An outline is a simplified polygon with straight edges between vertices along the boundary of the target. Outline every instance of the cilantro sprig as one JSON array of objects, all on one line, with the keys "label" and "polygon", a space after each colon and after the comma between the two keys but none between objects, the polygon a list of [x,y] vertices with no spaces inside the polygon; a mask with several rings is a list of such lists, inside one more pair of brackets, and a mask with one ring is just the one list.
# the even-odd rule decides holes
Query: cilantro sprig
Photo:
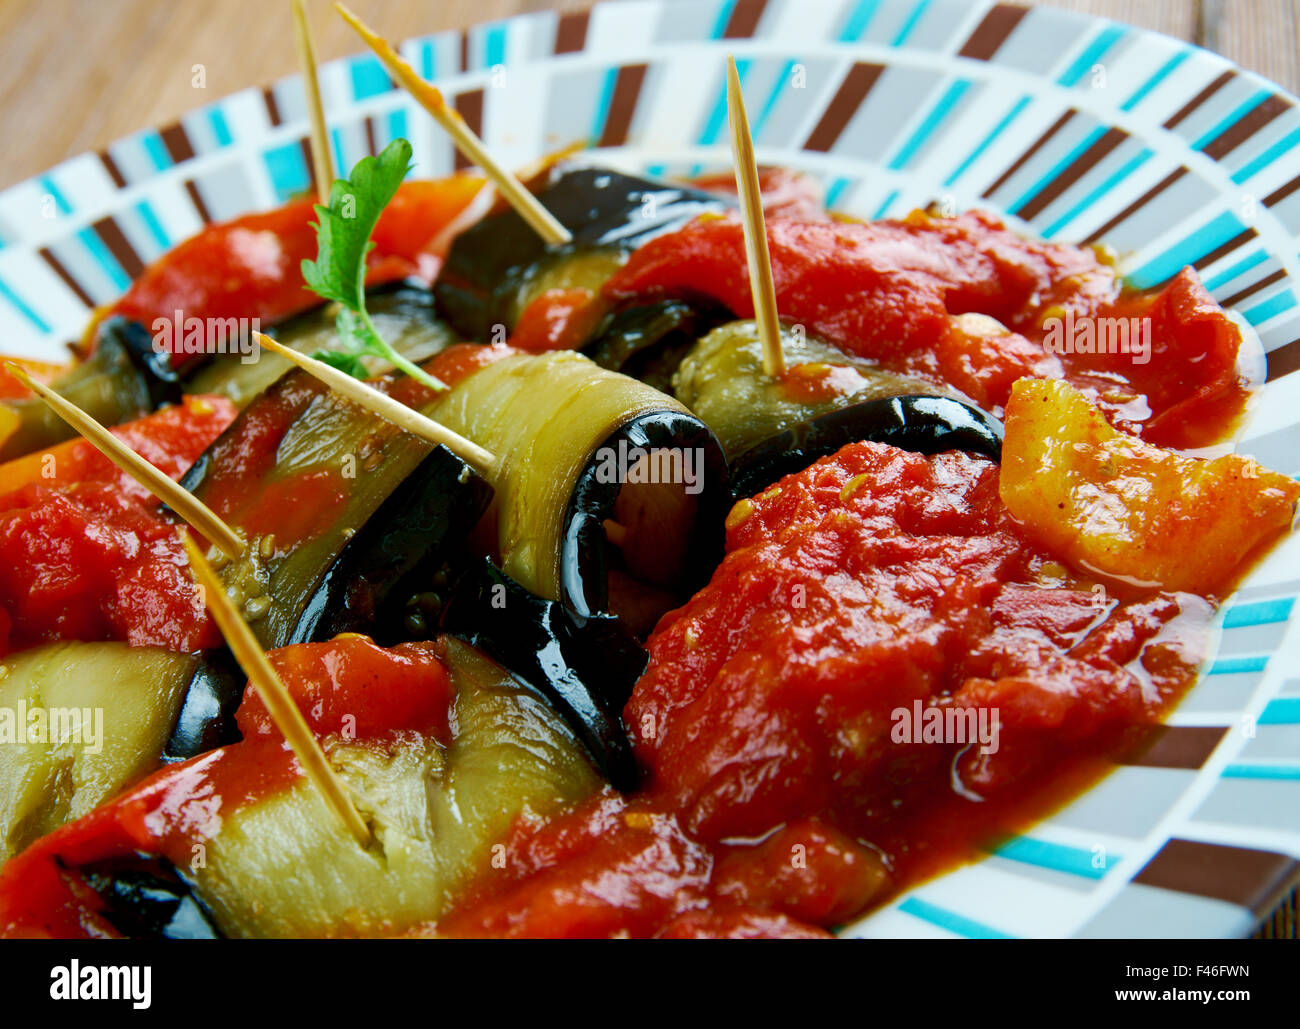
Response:
[{"label": "cilantro sprig", "polygon": [[394,196],[411,166],[412,146],[406,139],[394,139],[378,156],[361,158],[347,179],[336,180],[331,187],[328,206],[314,205],[319,220],[315,225],[318,248],[316,261],[302,260],[301,269],[306,283],[320,298],[340,304],[335,326],[343,349],[318,352],[313,356],[361,379],[369,376],[359,357],[367,354],[382,357],[415,379],[436,390],[447,386],[396,352],[381,336],[367,312],[365,294],[366,256],[374,245],[370,238],[380,215]]}]

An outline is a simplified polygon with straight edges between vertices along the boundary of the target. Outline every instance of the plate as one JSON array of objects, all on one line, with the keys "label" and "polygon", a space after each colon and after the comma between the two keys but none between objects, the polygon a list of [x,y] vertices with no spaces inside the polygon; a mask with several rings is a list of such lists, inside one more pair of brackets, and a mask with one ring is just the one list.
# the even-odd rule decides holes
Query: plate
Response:
[{"label": "plate", "polygon": [[[1216,298],[1253,326],[1268,353],[1268,374],[1237,450],[1289,475],[1300,474],[1300,255],[1300,117],[1296,97],[1222,58],[1160,34],[1060,10],[952,0],[629,0],[562,17],[548,12],[407,41],[399,49],[418,70],[438,83],[506,165],[517,167],[579,139],[595,145],[594,160],[669,177],[728,167],[723,57],[732,51],[741,70],[760,162],[806,169],[824,179],[832,207],[867,217],[898,215],[933,202],[950,211],[981,205],[1048,239],[1110,244],[1133,285],[1151,288],[1193,263]],[[1300,877],[1300,536],[1293,536],[1258,567],[1222,611],[1216,654],[1152,746],[1051,817],[981,860],[921,885],[843,931],[850,936],[1062,937],[1241,936],[1270,914]],[[0,193],[0,350],[29,357],[62,357],[94,308],[116,297],[144,265],[209,222],[277,204],[309,187],[302,85],[291,78],[238,93],[64,164]],[[345,168],[398,135],[412,139],[418,176],[442,176],[459,165],[448,140],[367,54],[323,65],[321,82],[339,164]]]}]

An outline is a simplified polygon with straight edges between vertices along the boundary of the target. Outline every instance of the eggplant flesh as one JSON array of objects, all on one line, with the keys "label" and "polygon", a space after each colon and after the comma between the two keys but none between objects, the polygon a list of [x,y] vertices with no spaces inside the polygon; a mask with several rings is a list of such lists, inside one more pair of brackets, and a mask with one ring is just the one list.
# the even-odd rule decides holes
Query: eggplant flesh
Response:
[{"label": "eggplant flesh", "polygon": [[[52,382],[51,387],[103,425],[112,426],[145,415],[161,404],[180,400],[180,386],[165,357],[154,352],[151,337],[143,327],[119,317],[104,322],[94,354]],[[0,442],[0,463],[75,437],[75,430],[55,414],[39,397],[4,402],[18,419],[15,429]]]},{"label": "eggplant flesh", "polygon": [[1003,432],[1001,422],[974,406],[945,396],[908,395],[878,399],[836,410],[784,431],[748,449],[731,463],[731,490],[735,499],[752,497],[785,476],[801,471],[815,461],[855,442],[876,442],[927,455],[958,449],[1000,461]]},{"label": "eggplant flesh", "polygon": [[[373,620],[392,616],[391,602],[424,572],[438,567],[463,547],[464,538],[487,504],[491,491],[476,473],[447,450],[435,455],[433,445],[334,395],[304,372],[294,370],[281,378],[239,416],[186,474],[181,484],[207,503],[217,489],[230,490],[223,478],[233,474],[245,506],[220,514],[249,541],[243,556],[230,562],[217,557],[218,571],[265,649],[327,637],[341,630],[385,633]],[[288,540],[257,532],[259,498],[297,476],[323,477],[342,499],[332,512],[323,512],[302,539]],[[273,466],[244,483],[241,462],[257,447],[273,448]],[[268,419],[287,427],[270,443],[262,435]],[[388,391],[403,378],[389,375],[376,384]]]},{"label": "eggplant flesh", "polygon": [[[59,642],[28,649],[4,659],[5,675],[0,680],[0,860],[6,859],[64,823],[80,817],[122,789],[155,770],[167,755],[198,753],[210,743],[228,742],[234,725],[225,726],[221,717],[233,711],[234,694],[242,694],[242,681],[225,676],[208,657],[111,642]],[[191,696],[205,696],[222,696],[224,704],[191,703]]]},{"label": "eggplant flesh", "polygon": [[434,288],[439,313],[466,339],[494,342],[494,326],[512,327],[521,306],[521,296],[537,289],[537,280],[545,280],[554,263],[595,251],[613,255],[629,253],[654,237],[678,229],[702,213],[720,213],[732,206],[723,198],[698,190],[597,168],[555,169],[536,192],[543,205],[572,233],[573,242],[549,252],[547,246],[515,211],[505,211],[485,217],[456,238]]},{"label": "eggplant flesh", "polygon": [[326,755],[375,832],[375,846],[362,849],[305,778],[243,806],[222,811],[222,829],[207,842],[204,866],[193,869],[194,889],[220,931],[230,937],[285,938],[392,935],[436,919],[472,880],[493,873],[493,849],[519,816],[546,817],[581,801],[600,788],[600,778],[567,724],[528,687],[493,662],[456,639],[443,638],[445,659],[455,692],[452,739],[447,744],[413,731],[350,741],[333,734],[321,739]]},{"label": "eggplant flesh", "polygon": [[[367,308],[380,335],[402,356],[416,363],[426,360],[457,341],[451,329],[435,317],[433,295],[422,283],[402,280],[366,291]],[[183,382],[185,393],[224,395],[242,409],[293,367],[289,360],[255,346],[251,360],[234,354],[215,356],[187,374]],[[318,351],[338,349],[338,342],[333,305],[322,305],[293,316],[264,331],[290,350],[311,355]],[[379,357],[367,356],[360,359],[372,374],[379,374],[391,367]]]},{"label": "eggplant flesh", "polygon": [[620,714],[647,663],[647,654],[619,620],[607,615],[578,617],[562,605],[533,595],[487,560],[462,574],[442,611],[441,628],[491,657],[540,693],[562,715],[612,786],[625,792],[636,788],[639,773]]}]

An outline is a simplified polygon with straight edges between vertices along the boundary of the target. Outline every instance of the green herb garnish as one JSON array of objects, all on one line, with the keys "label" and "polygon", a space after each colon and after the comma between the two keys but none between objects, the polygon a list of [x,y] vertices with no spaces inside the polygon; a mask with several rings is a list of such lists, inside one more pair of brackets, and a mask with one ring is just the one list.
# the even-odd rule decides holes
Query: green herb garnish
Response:
[{"label": "green herb garnish", "polygon": [[301,271],[308,286],[321,298],[342,305],[335,322],[342,350],[317,352],[314,356],[360,379],[369,377],[360,357],[365,354],[382,357],[415,379],[434,389],[446,389],[446,385],[399,354],[382,338],[370,319],[365,302],[366,255],[375,246],[369,239],[380,216],[400,186],[411,165],[412,147],[406,139],[394,139],[377,157],[366,156],[357,163],[347,179],[336,180],[331,187],[328,207],[316,204],[317,260],[302,260]]}]

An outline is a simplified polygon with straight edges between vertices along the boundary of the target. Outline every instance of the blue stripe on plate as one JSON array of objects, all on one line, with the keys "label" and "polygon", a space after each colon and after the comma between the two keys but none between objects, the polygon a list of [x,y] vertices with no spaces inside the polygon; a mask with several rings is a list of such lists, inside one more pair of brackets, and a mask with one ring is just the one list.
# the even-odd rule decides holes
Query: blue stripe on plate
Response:
[{"label": "blue stripe on plate", "polygon": [[1239,261],[1204,284],[1206,289],[1212,292],[1226,284],[1245,272],[1268,260],[1269,256],[1268,251],[1260,251]]},{"label": "blue stripe on plate", "polygon": [[895,189],[886,197],[872,216],[873,219],[884,218],[889,209],[898,198],[901,190]]},{"label": "blue stripe on plate", "polygon": [[1009,213],[1015,214],[1050,184],[1058,178],[1062,171],[1071,165],[1106,133],[1106,128],[1099,125],[1091,131],[1068,153],[1057,162],[1008,208]]},{"label": "blue stripe on plate", "polygon": [[972,85],[969,79],[958,79],[951,84],[938,102],[887,166],[892,170],[899,170],[905,167],[928,138],[960,101]]},{"label": "blue stripe on plate", "polygon": [[752,136],[756,141],[760,138],[763,128],[783,93],[787,84],[791,79],[796,61],[788,58],[777,77],[776,82],[756,119],[752,121],[751,130]]},{"label": "blue stripe on plate", "polygon": [[839,38],[840,42],[853,42],[859,40],[871,22],[879,6],[880,0],[859,0],[841,32]]},{"label": "blue stripe on plate", "polygon": [[829,209],[833,208],[849,185],[851,180],[845,177],[839,177],[833,181],[827,191],[825,201],[825,206]]},{"label": "blue stripe on plate", "polygon": [[1295,597],[1289,597],[1251,603],[1233,605],[1226,610],[1223,621],[1223,628],[1227,629],[1241,627],[1282,622],[1288,621],[1295,603]]},{"label": "blue stripe on plate", "polygon": [[218,147],[223,147],[230,144],[233,140],[233,136],[223,112],[218,107],[214,106],[208,109],[208,119]]},{"label": "blue stripe on plate", "polygon": [[1145,289],[1163,282],[1177,274],[1185,266],[1192,263],[1245,230],[1246,226],[1231,212],[1223,212],[1179,241],[1128,277],[1129,284],[1139,289]]},{"label": "blue stripe on plate", "polygon": [[1146,81],[1131,97],[1120,106],[1120,111],[1130,111],[1141,102],[1165,79],[1190,56],[1191,50],[1183,50],[1171,58]]},{"label": "blue stripe on plate", "polygon": [[505,64],[506,58],[507,30],[505,24],[499,23],[488,27],[485,42],[485,50],[486,66],[490,68]]},{"label": "blue stripe on plate", "polygon": [[428,41],[421,43],[421,73],[423,78],[427,80],[432,80],[435,74],[436,60],[433,44]]},{"label": "blue stripe on plate", "polygon": [[160,135],[154,131],[142,133],[141,140],[143,147],[157,170],[162,171],[171,166],[172,162]]},{"label": "blue stripe on plate", "polygon": [[1220,658],[1216,659],[1207,670],[1205,674],[1210,675],[1250,673],[1263,671],[1269,659],[1268,654],[1251,656]]},{"label": "blue stripe on plate", "polygon": [[1120,860],[1120,855],[1105,854],[1101,857],[1102,867],[1096,867],[1097,856],[1091,851],[1028,837],[1018,837],[1007,842],[993,851],[996,855],[1023,863],[1098,880],[1104,877],[1107,871]]},{"label": "blue stripe on plate", "polygon": [[931,0],[921,0],[909,14],[907,18],[890,44],[895,47],[903,46],[905,42],[915,28],[920,19],[929,7]]},{"label": "blue stripe on plate", "polygon": [[130,286],[130,278],[121,267],[100,238],[89,228],[84,228],[76,233],[78,239],[113,283],[117,289],[124,291]]},{"label": "blue stripe on plate", "polygon": [[899,910],[961,936],[974,939],[1014,939],[1014,936],[995,929],[961,915],[915,897],[911,897],[898,906]]},{"label": "blue stripe on plate", "polygon": [[1300,724],[1300,697],[1285,697],[1274,699],[1268,703],[1258,719],[1257,724],[1262,725],[1293,725]]},{"label": "blue stripe on plate", "polygon": [[13,306],[42,334],[47,334],[52,331],[51,326],[47,323],[15,292],[0,278],[0,294]]},{"label": "blue stripe on plate", "polygon": [[1082,200],[1042,231],[1045,237],[1052,237],[1067,224],[1093,204],[1107,194],[1120,182],[1153,156],[1153,151],[1143,148],[1140,152],[1127,162],[1100,185],[1086,195]]},{"label": "blue stripe on plate", "polygon": [[151,237],[160,250],[169,250],[172,244],[163,226],[147,201],[142,200],[135,205],[135,210],[150,233]]},{"label": "blue stripe on plate", "polygon": [[715,39],[722,38],[735,6],[737,0],[724,0],[718,11],[714,24],[711,31],[711,37]]},{"label": "blue stripe on plate", "polygon": [[952,185],[988,148],[993,142],[1028,105],[1032,99],[1030,95],[1026,94],[1015,103],[993,129],[944,181],[945,186]]},{"label": "blue stripe on plate", "polygon": [[1190,145],[1196,150],[1202,150],[1272,95],[1269,90],[1259,90],[1236,108]]},{"label": "blue stripe on plate", "polygon": [[615,87],[618,71],[617,67],[611,67],[606,71],[594,113],[591,131],[591,141],[593,146],[603,133],[607,119]]},{"label": "blue stripe on plate", "polygon": [[1240,184],[1284,154],[1290,151],[1300,143],[1300,128],[1291,132],[1273,144],[1233,174],[1230,179],[1236,184]]},{"label": "blue stripe on plate", "polygon": [[349,63],[349,69],[353,95],[356,100],[360,100],[387,92],[392,88],[392,84],[380,61],[372,55],[366,54],[353,59]]},{"label": "blue stripe on plate", "polygon": [[[724,72],[722,86],[698,139],[699,145],[708,145],[718,142],[728,118],[726,77]],[[742,87],[747,73],[752,63],[751,59],[736,59],[738,74]]]},{"label": "blue stripe on plate", "polygon": [[274,187],[281,201],[286,201],[294,195],[308,189],[312,181],[304,159],[301,146],[295,141],[266,151],[263,156]]},{"label": "blue stripe on plate", "polygon": [[1092,43],[1081,53],[1064,73],[1057,80],[1059,84],[1069,87],[1074,86],[1085,74],[1089,73],[1102,56],[1128,33],[1123,26],[1112,24],[1102,31]]},{"label": "blue stripe on plate", "polygon": [[1234,763],[1225,767],[1222,773],[1222,778],[1289,780],[1295,780],[1300,781],[1300,765]]},{"label": "blue stripe on plate", "polygon": [[1287,289],[1251,308],[1241,311],[1242,316],[1254,327],[1290,309],[1296,305],[1296,298],[1293,292]]},{"label": "blue stripe on plate", "polygon": [[408,137],[408,124],[407,113],[404,108],[397,108],[388,115],[388,127],[390,140]]},{"label": "blue stripe on plate", "polygon": [[53,198],[59,214],[70,214],[72,209],[66,197],[49,175],[39,178],[39,184],[43,191]]}]

